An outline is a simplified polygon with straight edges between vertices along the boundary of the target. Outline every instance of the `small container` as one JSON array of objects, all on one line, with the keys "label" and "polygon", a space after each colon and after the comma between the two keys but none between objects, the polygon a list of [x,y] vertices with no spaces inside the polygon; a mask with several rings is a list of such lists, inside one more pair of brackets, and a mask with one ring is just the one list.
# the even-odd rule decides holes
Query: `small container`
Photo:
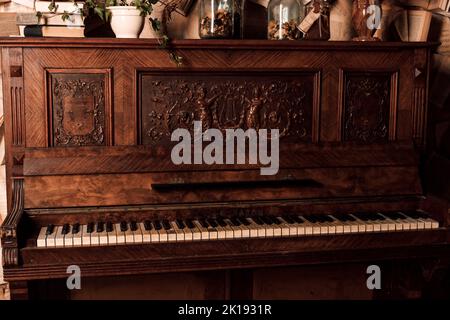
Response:
[{"label": "small container", "polygon": [[298,29],[302,31],[304,39],[319,40],[329,40],[330,36],[330,10],[331,6],[329,0],[313,0],[306,4],[306,16],[298,27]]},{"label": "small container", "polygon": [[298,39],[300,34],[301,34],[297,28],[298,24],[303,20],[305,12],[304,6],[300,4],[298,0],[270,0],[268,7],[268,31],[267,35],[269,40],[294,40]]},{"label": "small container", "polygon": [[202,0],[201,3],[199,30],[199,36],[203,39],[213,38],[217,39],[224,38],[233,38],[234,24],[234,0]]}]

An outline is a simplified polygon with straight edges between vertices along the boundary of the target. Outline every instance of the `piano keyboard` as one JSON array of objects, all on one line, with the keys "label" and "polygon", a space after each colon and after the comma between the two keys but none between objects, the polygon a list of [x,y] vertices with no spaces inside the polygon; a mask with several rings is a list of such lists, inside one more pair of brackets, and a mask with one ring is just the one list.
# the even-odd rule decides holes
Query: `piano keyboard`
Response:
[{"label": "piano keyboard", "polygon": [[51,225],[41,228],[37,241],[37,247],[101,246],[105,245],[172,242],[252,238],[292,237],[310,235],[326,235],[377,232],[385,232],[408,231],[439,228],[439,223],[422,211],[417,211],[410,213],[396,212],[380,213],[317,215],[287,215],[279,217],[271,216],[257,216],[250,218],[243,217],[169,221],[165,220],[158,220],[138,222],[134,221],[123,221],[119,223],[104,222],[90,223],[86,225],[75,224],[71,225],[67,224],[60,226]]}]

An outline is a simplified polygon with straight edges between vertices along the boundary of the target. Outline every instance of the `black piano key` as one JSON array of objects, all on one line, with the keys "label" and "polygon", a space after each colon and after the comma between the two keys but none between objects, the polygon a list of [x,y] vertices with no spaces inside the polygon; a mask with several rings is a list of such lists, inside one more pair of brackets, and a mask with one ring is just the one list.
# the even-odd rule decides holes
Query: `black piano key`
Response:
[{"label": "black piano key", "polygon": [[208,222],[204,219],[200,219],[199,222],[203,228],[208,228],[209,226]]},{"label": "black piano key", "polygon": [[155,230],[161,230],[162,228],[161,222],[159,220],[155,220],[154,222],[153,220],[153,225],[155,228]]},{"label": "black piano key", "polygon": [[224,220],[223,218],[217,218],[216,220],[219,225],[219,226],[224,227],[228,226],[228,225]]},{"label": "black piano key", "polygon": [[113,226],[112,222],[107,222],[106,225],[106,231],[108,232],[112,232],[113,230]]},{"label": "black piano key", "polygon": [[369,221],[371,220],[369,216],[369,214],[365,213],[367,214],[361,213],[355,213],[353,215],[355,216],[359,219],[363,221]]},{"label": "black piano key", "polygon": [[163,220],[162,223],[163,227],[165,230],[169,230],[172,229],[172,228],[168,220]]},{"label": "black piano key", "polygon": [[68,224],[64,224],[62,230],[62,234],[65,235],[69,233],[70,231],[70,225]]},{"label": "black piano key", "polygon": [[208,224],[212,227],[215,228],[219,227],[218,226],[218,224],[215,219],[207,219]]},{"label": "black piano key", "polygon": [[277,217],[273,216],[269,216],[273,223],[277,225],[280,225],[282,223]]},{"label": "black piano key", "polygon": [[332,217],[328,215],[324,215],[323,218],[324,216],[325,222],[335,222],[335,221]]},{"label": "black piano key", "polygon": [[234,226],[240,226],[242,225],[238,218],[234,217],[230,219],[230,220]]},{"label": "black piano key", "polygon": [[252,217],[253,221],[259,225],[265,225],[264,221],[260,218],[262,217],[254,216],[256,217]]},{"label": "black piano key", "polygon": [[274,224],[273,220],[270,217],[266,216],[262,216],[261,218],[264,222],[266,225],[270,225]]},{"label": "black piano key", "polygon": [[176,222],[177,226],[179,229],[183,229],[187,227],[186,226],[184,222],[180,219],[177,219]]},{"label": "black piano key", "polygon": [[191,229],[195,229],[196,228],[192,220],[193,219],[189,219],[185,221],[185,223],[187,227],[187,228]]},{"label": "black piano key", "polygon": [[137,221],[131,221],[130,224],[130,229],[131,231],[135,231],[138,230],[138,226],[136,222]]},{"label": "black piano key", "polygon": [[79,223],[75,223],[72,227],[72,234],[78,234],[80,230],[80,225]]},{"label": "black piano key", "polygon": [[128,226],[127,222],[123,221],[121,222],[120,223],[120,231],[122,232],[126,232],[128,230]]},{"label": "black piano key", "polygon": [[357,220],[352,216],[350,215],[345,215],[347,216],[347,220],[352,222]]},{"label": "black piano key", "polygon": [[291,219],[292,219],[297,223],[299,224],[304,223],[304,220],[300,218],[301,217],[295,215],[291,215]]},{"label": "black piano key", "polygon": [[96,230],[99,234],[100,233],[104,231],[104,223],[100,221],[100,222],[97,223],[97,226]]},{"label": "black piano key", "polygon": [[282,218],[289,224],[295,224],[295,222],[292,218],[291,216],[283,216]]},{"label": "black piano key", "polygon": [[307,215],[303,216],[304,219],[311,223],[316,223],[317,221],[315,216],[311,215]]},{"label": "black piano key", "polygon": [[152,225],[150,221],[149,220],[145,220],[144,223],[144,227],[146,231],[148,231],[152,230]]},{"label": "black piano key", "polygon": [[53,224],[49,224],[47,227],[46,231],[46,235],[51,235],[53,233],[55,228]]},{"label": "black piano key", "polygon": [[91,222],[89,223],[88,223],[87,227],[87,231],[88,233],[92,233],[94,230],[94,224],[95,223]]},{"label": "black piano key", "polygon": [[242,217],[239,217],[238,219],[242,225],[243,224],[245,226],[249,226],[251,224],[250,221],[249,222],[246,218]]},{"label": "black piano key", "polygon": [[339,214],[334,214],[333,216],[338,220],[341,222],[345,222],[349,221],[348,217],[347,215]]},{"label": "black piano key", "polygon": [[380,220],[383,221],[387,219],[378,213],[376,213],[374,214],[377,219],[378,220]]}]

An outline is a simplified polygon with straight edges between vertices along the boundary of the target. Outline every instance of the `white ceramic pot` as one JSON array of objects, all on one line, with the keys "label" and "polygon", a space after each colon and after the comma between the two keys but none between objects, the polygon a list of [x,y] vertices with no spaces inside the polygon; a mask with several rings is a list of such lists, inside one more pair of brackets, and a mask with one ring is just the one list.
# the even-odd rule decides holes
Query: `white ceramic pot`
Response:
[{"label": "white ceramic pot", "polygon": [[148,18],[145,19],[144,26],[139,38],[145,38],[149,39],[160,38],[165,34],[166,22],[163,17],[165,7],[161,2],[157,2],[157,3],[152,5],[153,9],[152,13],[151,13],[150,17],[154,19],[158,19],[161,23],[161,27],[159,31],[155,31],[151,25],[151,24]]},{"label": "white ceramic pot", "polygon": [[144,17],[140,15],[140,11],[133,6],[111,6],[109,7],[105,8],[111,12],[111,27],[117,38],[138,38],[142,30],[144,23]]}]

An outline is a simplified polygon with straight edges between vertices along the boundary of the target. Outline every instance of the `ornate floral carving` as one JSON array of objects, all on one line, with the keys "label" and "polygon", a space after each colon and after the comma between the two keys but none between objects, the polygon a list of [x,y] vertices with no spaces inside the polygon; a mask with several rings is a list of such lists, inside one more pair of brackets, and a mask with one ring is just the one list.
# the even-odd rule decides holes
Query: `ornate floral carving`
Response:
[{"label": "ornate floral carving", "polygon": [[208,80],[208,75],[204,75],[201,80],[197,77],[165,75],[142,75],[141,117],[142,115],[141,139],[143,144],[154,144],[169,140],[172,132],[178,128],[185,128],[192,131],[194,121],[202,121],[203,129],[216,128],[221,130],[234,128],[279,129],[281,137],[294,139],[302,141],[311,141],[313,98],[313,76],[308,74],[275,76],[268,74],[250,77],[238,76],[231,74],[220,77],[212,77]]},{"label": "ornate floral carving", "polygon": [[92,74],[94,75],[88,75],[64,74],[62,75],[52,75],[53,127],[53,143],[57,146],[72,146],[105,145],[105,94],[104,75]]},{"label": "ornate floral carving", "polygon": [[390,75],[363,75],[351,75],[346,77],[345,87],[344,134],[344,140],[349,141],[354,141],[362,143],[370,143],[387,141],[388,137],[390,102]]}]

